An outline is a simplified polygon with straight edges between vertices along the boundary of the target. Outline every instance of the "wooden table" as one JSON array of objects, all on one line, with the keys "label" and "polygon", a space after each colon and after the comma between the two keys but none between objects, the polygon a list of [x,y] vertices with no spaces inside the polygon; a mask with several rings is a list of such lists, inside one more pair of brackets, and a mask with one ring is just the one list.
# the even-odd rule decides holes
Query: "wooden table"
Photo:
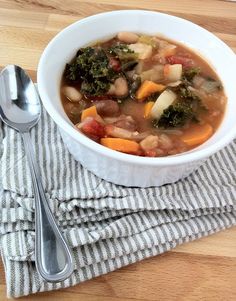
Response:
[{"label": "wooden table", "polygon": [[[54,292],[39,294],[20,299],[24,300],[40,300],[44,298],[51,300],[109,301],[146,300],[169,300],[184,301],[199,300],[216,301],[221,300],[230,301],[236,300],[236,227],[230,229],[203,239],[181,246],[170,252],[121,269],[117,271],[70,288]],[[210,30],[223,40],[236,52],[236,1],[204,0],[121,0],[117,1],[109,0],[44,1],[0,0],[0,67],[10,64],[18,64],[29,71],[34,80],[36,79],[36,71],[39,58],[44,48],[52,37],[63,28],[73,22],[86,16],[105,11],[134,8],[155,10],[186,18]],[[5,284],[3,268],[1,265],[0,270],[0,300],[5,300]]]}]

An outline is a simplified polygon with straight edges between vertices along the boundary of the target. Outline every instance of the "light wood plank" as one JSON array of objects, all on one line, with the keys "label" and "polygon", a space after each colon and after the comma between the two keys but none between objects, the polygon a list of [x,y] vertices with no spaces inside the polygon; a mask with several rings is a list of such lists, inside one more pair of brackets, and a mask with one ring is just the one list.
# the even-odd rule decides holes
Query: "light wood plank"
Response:
[{"label": "light wood plank", "polygon": [[[236,227],[202,239],[180,246],[168,253],[145,260],[114,272],[63,290],[24,297],[19,300],[39,300],[46,299],[50,300],[115,301],[154,301],[196,301],[224,301],[236,301]],[[36,0],[0,0],[0,69],[8,64],[18,64],[27,70],[32,78],[36,82],[36,70],[41,53],[52,37],[59,31],[70,24],[84,17],[101,12],[117,9],[149,9],[167,13],[182,17],[202,26],[215,34],[236,51],[236,1],[206,0],[183,0],[179,1],[167,0],[121,0],[117,3],[113,0],[77,0],[73,1],[67,0],[60,1]],[[0,301],[6,300],[5,283],[3,267],[0,264]]]},{"label": "light wood plank", "polygon": [[46,23],[48,18],[48,14],[36,12],[28,11],[16,10],[0,8],[0,26],[22,27],[35,28],[39,29],[43,29]]},{"label": "light wood plank", "polygon": [[[206,16],[216,16],[220,17],[225,14],[229,18],[236,19],[236,6],[234,2],[225,2],[223,3],[218,1],[212,0],[202,0],[194,1],[196,0],[191,0],[171,1],[171,3],[165,0],[154,1],[152,0],[136,0],[135,3],[135,8],[146,9],[151,9],[161,11],[168,11],[180,13],[184,13],[187,15],[192,13],[201,15]],[[119,5],[129,8],[134,6],[133,0],[119,0]],[[114,0],[102,0],[98,3],[107,4],[109,5],[114,3]],[[96,3],[98,0],[88,0],[85,2],[92,3]],[[79,0],[74,2],[80,2]]]},{"label": "light wood plank", "polygon": [[229,229],[199,240],[189,243],[181,245],[176,248],[171,251],[173,252],[178,252],[183,253],[203,255],[220,256],[224,256],[236,258],[236,227],[232,227],[234,228]]},{"label": "light wood plank", "polygon": [[236,288],[235,284],[236,280],[236,259],[214,256],[205,256],[193,254],[181,254],[169,252],[165,254],[152,258],[143,261],[121,269],[114,272],[63,290],[34,295],[20,299],[23,300],[40,300],[47,297],[51,300],[75,300],[75,296],[79,300],[109,300],[113,301],[124,300],[132,300],[164,301],[168,300],[189,301],[205,300],[210,301],[218,301],[222,300],[235,301]]},{"label": "light wood plank", "polygon": [[77,21],[83,18],[83,17],[76,15],[78,16],[67,16],[66,19],[64,15],[54,14],[50,14],[48,18],[47,22],[45,25],[45,30],[49,31],[53,31],[58,32],[64,28]]}]

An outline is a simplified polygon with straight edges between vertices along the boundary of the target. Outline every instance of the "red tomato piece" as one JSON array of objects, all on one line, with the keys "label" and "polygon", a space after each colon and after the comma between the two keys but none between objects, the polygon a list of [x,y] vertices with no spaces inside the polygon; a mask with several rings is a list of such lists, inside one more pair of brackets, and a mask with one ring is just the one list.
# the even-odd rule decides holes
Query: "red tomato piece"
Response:
[{"label": "red tomato piece", "polygon": [[110,57],[109,60],[109,65],[114,71],[119,72],[121,69],[121,65],[119,61],[119,60],[116,59],[112,57]]},{"label": "red tomato piece", "polygon": [[99,122],[94,119],[93,119],[90,121],[85,123],[82,127],[82,131],[87,135],[93,139],[96,140],[100,138],[104,137],[105,133],[105,131],[104,126],[99,123]]},{"label": "red tomato piece", "polygon": [[172,65],[175,64],[182,64],[184,68],[185,67],[190,67],[194,65],[193,60],[189,58],[175,55],[173,55],[166,58],[166,59],[168,63]]}]

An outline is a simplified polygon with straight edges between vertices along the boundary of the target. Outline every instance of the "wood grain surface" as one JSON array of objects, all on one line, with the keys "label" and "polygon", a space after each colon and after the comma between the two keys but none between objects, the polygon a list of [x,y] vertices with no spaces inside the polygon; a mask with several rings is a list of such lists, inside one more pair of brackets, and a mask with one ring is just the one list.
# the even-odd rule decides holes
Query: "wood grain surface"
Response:
[{"label": "wood grain surface", "polygon": [[[179,247],[165,254],[132,265],[73,287],[48,293],[43,293],[21,298],[20,300],[40,300],[44,299],[62,301],[62,300],[99,301],[158,300],[173,301],[232,301],[236,300],[236,227],[230,229],[211,236]],[[33,79],[36,80],[36,69],[42,51],[53,36],[64,27],[86,16],[101,12],[122,9],[148,9],[167,13],[187,19],[200,25],[217,35],[236,52],[236,1],[206,0],[112,0],[79,0],[73,1],[65,0],[43,1],[31,0],[0,0],[0,68],[8,64],[17,64],[28,70]],[[6,300],[5,284],[3,266],[0,264],[0,301]]]}]

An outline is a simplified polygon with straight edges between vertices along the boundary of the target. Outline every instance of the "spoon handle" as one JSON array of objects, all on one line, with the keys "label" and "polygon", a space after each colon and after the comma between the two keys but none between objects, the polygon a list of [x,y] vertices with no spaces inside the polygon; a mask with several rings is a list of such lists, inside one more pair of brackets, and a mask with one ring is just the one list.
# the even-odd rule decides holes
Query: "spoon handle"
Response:
[{"label": "spoon handle", "polygon": [[37,163],[35,159],[35,155],[30,138],[29,132],[23,132],[22,135],[31,173],[34,192],[35,200],[35,230],[36,234],[35,241],[35,257],[36,267],[39,273],[46,281],[53,282],[59,282],[69,277],[73,271],[73,262],[71,252],[57,225],[47,202],[40,175]]}]

